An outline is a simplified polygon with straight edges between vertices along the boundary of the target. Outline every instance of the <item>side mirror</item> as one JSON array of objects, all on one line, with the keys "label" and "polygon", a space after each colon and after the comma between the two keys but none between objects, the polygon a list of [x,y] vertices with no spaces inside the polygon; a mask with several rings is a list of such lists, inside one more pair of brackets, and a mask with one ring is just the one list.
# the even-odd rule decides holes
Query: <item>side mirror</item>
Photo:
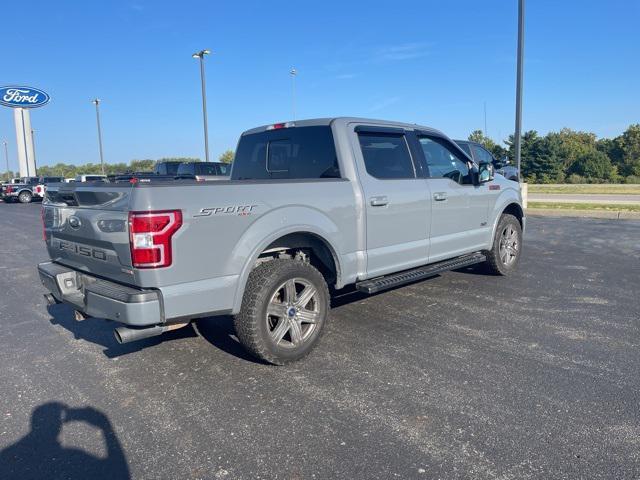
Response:
[{"label": "side mirror", "polygon": [[494,167],[491,163],[483,162],[478,165],[478,183],[480,184],[488,182],[494,179],[495,173]]},{"label": "side mirror", "polygon": [[502,161],[503,165],[507,165],[511,164],[511,162],[508,157],[508,156],[505,155],[502,159]]}]

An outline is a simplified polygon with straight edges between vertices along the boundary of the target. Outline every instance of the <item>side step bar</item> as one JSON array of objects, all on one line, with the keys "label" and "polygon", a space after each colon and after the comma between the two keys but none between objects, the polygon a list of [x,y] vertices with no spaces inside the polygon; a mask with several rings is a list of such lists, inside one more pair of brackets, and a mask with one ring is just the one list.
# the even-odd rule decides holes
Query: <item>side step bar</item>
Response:
[{"label": "side step bar", "polygon": [[373,279],[361,281],[356,283],[357,290],[364,292],[368,294],[373,294],[391,288],[431,277],[443,272],[461,268],[486,261],[486,255],[479,253],[475,253],[466,255],[428,265],[414,269],[401,272]]}]

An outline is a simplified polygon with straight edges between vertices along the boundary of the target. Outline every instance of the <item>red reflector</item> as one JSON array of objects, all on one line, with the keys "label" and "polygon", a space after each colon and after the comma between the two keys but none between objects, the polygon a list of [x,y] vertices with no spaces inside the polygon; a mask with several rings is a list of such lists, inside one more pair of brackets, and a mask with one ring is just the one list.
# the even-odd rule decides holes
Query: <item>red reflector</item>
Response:
[{"label": "red reflector", "polygon": [[490,185],[489,186],[489,190],[500,190],[500,185],[494,184]]},{"label": "red reflector", "polygon": [[180,210],[167,211],[129,212],[130,247],[133,266],[137,268],[158,268],[171,266],[172,260],[172,237],[182,225],[182,215]]},{"label": "red reflector", "polygon": [[139,180],[138,179],[134,177],[129,180],[129,183],[134,184],[138,183]]}]

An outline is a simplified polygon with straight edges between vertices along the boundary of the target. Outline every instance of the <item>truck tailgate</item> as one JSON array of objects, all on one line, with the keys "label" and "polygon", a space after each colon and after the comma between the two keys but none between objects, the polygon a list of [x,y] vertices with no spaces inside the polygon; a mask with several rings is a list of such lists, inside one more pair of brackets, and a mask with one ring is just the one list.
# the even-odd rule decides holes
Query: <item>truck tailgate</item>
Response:
[{"label": "truck tailgate", "polygon": [[95,274],[125,283],[132,283],[131,259],[128,226],[128,201],[131,190],[131,185],[104,185],[68,186],[58,186],[48,189],[43,205],[43,215],[44,233],[49,254],[53,261],[75,269]]}]

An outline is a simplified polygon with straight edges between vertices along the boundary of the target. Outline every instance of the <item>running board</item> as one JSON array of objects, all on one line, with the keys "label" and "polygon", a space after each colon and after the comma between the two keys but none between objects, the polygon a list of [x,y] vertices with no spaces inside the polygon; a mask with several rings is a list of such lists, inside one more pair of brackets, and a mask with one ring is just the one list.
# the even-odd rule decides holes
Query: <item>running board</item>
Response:
[{"label": "running board", "polygon": [[486,261],[486,256],[480,253],[475,253],[439,262],[414,269],[355,283],[357,290],[364,292],[368,294],[373,294],[391,288],[431,277],[443,272],[461,268]]}]

